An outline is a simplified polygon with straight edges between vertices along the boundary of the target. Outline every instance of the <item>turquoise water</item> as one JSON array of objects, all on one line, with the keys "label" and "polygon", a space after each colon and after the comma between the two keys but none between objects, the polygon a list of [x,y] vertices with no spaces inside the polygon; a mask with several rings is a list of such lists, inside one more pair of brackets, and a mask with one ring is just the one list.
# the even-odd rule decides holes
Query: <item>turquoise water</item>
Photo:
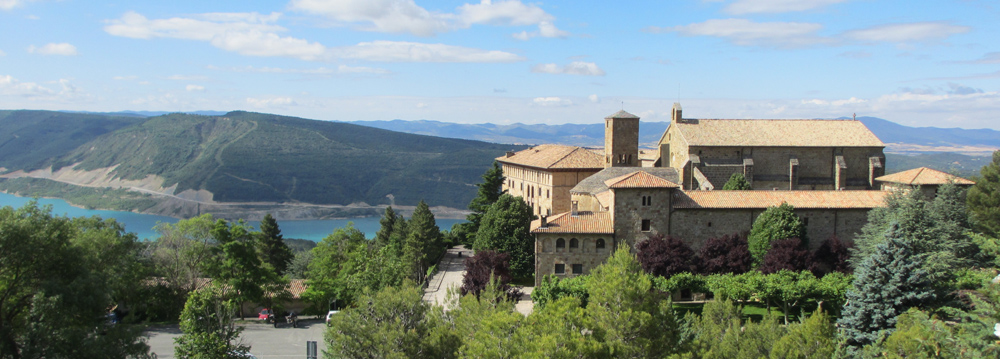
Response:
[{"label": "turquoise water", "polygon": [[[136,233],[140,239],[154,239],[158,236],[152,229],[158,222],[176,223],[178,219],[169,217],[120,211],[91,210],[75,207],[60,199],[39,199],[39,205],[51,205],[53,214],[74,217],[98,215],[103,218],[113,218],[124,224],[127,231]],[[326,220],[286,220],[278,221],[279,227],[285,238],[297,238],[318,241],[330,234],[335,230],[346,226],[349,222],[353,222],[354,227],[365,233],[369,238],[373,238],[379,227],[379,217],[364,217],[362,218]],[[0,192],[0,207],[5,206],[20,207],[32,198],[20,197]],[[442,229],[450,229],[453,224],[466,221],[457,219],[438,219],[437,224]],[[260,223],[249,223],[256,227]]]}]

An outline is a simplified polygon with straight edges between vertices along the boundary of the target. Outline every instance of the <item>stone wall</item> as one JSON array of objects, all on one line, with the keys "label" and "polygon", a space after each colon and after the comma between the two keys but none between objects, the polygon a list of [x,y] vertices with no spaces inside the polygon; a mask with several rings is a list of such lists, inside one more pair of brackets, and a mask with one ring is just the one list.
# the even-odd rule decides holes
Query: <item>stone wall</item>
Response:
[{"label": "stone wall", "polygon": [[[614,189],[613,222],[617,240],[626,242],[633,249],[636,243],[658,234],[669,234],[671,223],[669,214],[671,206],[671,190],[661,189]],[[644,231],[642,227],[644,219],[649,221],[649,229]],[[648,205],[643,205],[643,197],[648,197]]]},{"label": "stone wall", "polygon": [[505,176],[502,190],[514,196],[521,197],[532,208],[534,215],[548,215],[566,212],[570,211],[570,195],[569,191],[581,181],[597,172],[593,170],[585,171],[569,171],[551,172],[539,169],[509,164],[501,164]]},{"label": "stone wall", "polygon": [[[614,236],[607,234],[602,235],[594,234],[574,234],[543,233],[536,234],[535,249],[535,286],[541,285],[542,276],[555,275],[562,279],[589,274],[592,269],[599,265],[604,263],[614,250],[615,246]],[[555,273],[556,264],[564,264],[564,274]],[[573,273],[573,264],[581,265],[582,273]],[[560,238],[564,241],[565,247],[557,249],[557,243]],[[578,242],[578,248],[571,248],[571,244],[574,239]],[[605,248],[598,248],[599,241],[603,241]]]},{"label": "stone wall", "polygon": [[635,167],[639,166],[638,146],[639,118],[606,118],[605,141],[605,167]]},{"label": "stone wall", "polygon": [[[675,209],[670,216],[671,230],[668,234],[683,240],[696,250],[702,247],[708,239],[736,233],[749,232],[755,219],[762,213],[764,209]],[[834,235],[843,240],[853,240],[867,222],[867,209],[796,209],[795,213],[806,222],[807,237],[809,241],[809,249],[814,251],[826,240]]]}]

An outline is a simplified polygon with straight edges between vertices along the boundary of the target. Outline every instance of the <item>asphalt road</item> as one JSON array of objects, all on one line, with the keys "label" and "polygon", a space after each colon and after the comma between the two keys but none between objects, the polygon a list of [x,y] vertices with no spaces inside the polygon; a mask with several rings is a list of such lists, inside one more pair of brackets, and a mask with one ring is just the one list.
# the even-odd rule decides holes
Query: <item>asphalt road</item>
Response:
[{"label": "asphalt road", "polygon": [[[326,327],[322,319],[300,320],[298,329],[286,325],[275,328],[271,325],[256,323],[247,323],[241,337],[244,342],[251,346],[250,353],[260,359],[279,358],[306,358],[306,341],[317,341],[320,358],[325,347],[322,337]],[[151,348],[151,353],[155,353],[158,358],[174,358],[174,339],[179,337],[181,333],[177,325],[150,327],[145,333],[148,337],[148,343]]]}]

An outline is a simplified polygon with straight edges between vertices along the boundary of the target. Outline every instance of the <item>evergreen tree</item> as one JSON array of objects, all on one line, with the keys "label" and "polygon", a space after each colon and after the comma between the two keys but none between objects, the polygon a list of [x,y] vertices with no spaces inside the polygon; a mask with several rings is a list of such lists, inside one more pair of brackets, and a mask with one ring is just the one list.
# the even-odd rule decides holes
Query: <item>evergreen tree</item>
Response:
[{"label": "evergreen tree", "polygon": [[475,235],[478,233],[483,217],[492,205],[496,203],[502,193],[502,187],[504,179],[504,174],[498,162],[494,161],[492,167],[485,172],[482,176],[483,182],[476,185],[478,187],[477,196],[470,202],[469,208],[473,212],[467,216],[468,224],[463,227],[459,232],[468,234],[465,243],[472,245],[475,241]]},{"label": "evergreen tree", "polygon": [[981,169],[979,176],[974,178],[977,183],[968,190],[967,203],[977,230],[982,232],[995,238],[1000,236],[1000,150],[993,153],[992,162]]},{"label": "evergreen tree", "polygon": [[750,184],[746,179],[743,174],[739,173],[734,173],[730,178],[723,186],[722,190],[751,190],[752,188]]},{"label": "evergreen tree", "polygon": [[260,233],[258,241],[258,247],[262,261],[272,267],[276,273],[282,274],[286,272],[294,256],[291,250],[284,241],[283,237],[276,221],[272,215],[268,212],[262,220],[260,226]]},{"label": "evergreen tree", "polygon": [[654,289],[651,276],[643,272],[638,261],[629,251],[629,246],[622,244],[605,263],[597,267],[591,272],[588,287],[589,300],[586,310],[595,323],[595,335],[606,343],[613,358],[645,358],[665,356],[674,350],[678,340],[678,328],[669,299]]},{"label": "evergreen tree", "polygon": [[807,247],[806,230],[805,226],[802,221],[794,212],[794,208],[786,203],[782,203],[779,207],[768,207],[762,214],[757,217],[752,226],[748,239],[748,247],[755,264],[759,265],[770,248],[773,241],[791,238],[798,238],[802,241],[803,246]]},{"label": "evergreen tree", "polygon": [[239,336],[244,328],[236,326],[233,320],[233,314],[237,307],[233,302],[226,300],[220,290],[213,286],[202,288],[191,293],[180,318],[180,330],[184,333],[179,337],[175,339],[175,356],[179,358],[206,359],[226,358],[237,359],[243,357],[238,353],[248,353],[250,348],[239,340]]},{"label": "evergreen tree", "polygon": [[[249,232],[249,227],[241,221],[231,225],[223,219],[219,219],[212,231],[212,235],[219,244],[215,249],[221,254],[221,260],[212,271],[214,280],[227,285],[230,292],[224,294],[238,303],[249,302],[256,302],[263,298],[267,289],[281,288],[284,283],[273,269],[263,264],[253,249],[255,244],[253,236]],[[243,319],[243,313],[241,309],[239,313]]]},{"label": "evergreen tree", "polygon": [[510,254],[511,272],[514,277],[531,277],[534,272],[534,239],[530,232],[530,224],[534,217],[531,209],[522,199],[504,193],[497,201],[484,215],[473,247],[476,251],[485,250],[494,250]]},{"label": "evergreen tree", "polygon": [[437,225],[433,214],[425,202],[420,200],[408,224],[408,234],[405,240],[403,254],[404,263],[411,266],[411,277],[418,282],[422,282],[432,261],[436,260],[443,250],[443,246],[440,229]]},{"label": "evergreen tree", "polygon": [[775,345],[771,353],[771,358],[798,359],[823,359],[832,358],[836,348],[836,332],[829,316],[820,309],[816,309],[810,316],[800,323],[793,324],[788,327],[788,331]]},{"label": "evergreen tree", "polygon": [[894,328],[898,315],[912,307],[927,303],[935,298],[927,271],[923,267],[924,257],[916,252],[912,243],[913,239],[904,237],[898,226],[891,225],[884,241],[876,246],[875,252],[861,263],[855,271],[855,279],[851,288],[846,294],[847,304],[843,309],[842,316],[838,323],[842,327],[848,354],[855,355],[866,345],[875,344]]},{"label": "evergreen tree", "polygon": [[389,245],[391,236],[396,226],[397,219],[398,216],[392,208],[391,206],[388,206],[379,222],[380,224],[380,229],[376,232],[375,239],[376,245],[383,246]]}]

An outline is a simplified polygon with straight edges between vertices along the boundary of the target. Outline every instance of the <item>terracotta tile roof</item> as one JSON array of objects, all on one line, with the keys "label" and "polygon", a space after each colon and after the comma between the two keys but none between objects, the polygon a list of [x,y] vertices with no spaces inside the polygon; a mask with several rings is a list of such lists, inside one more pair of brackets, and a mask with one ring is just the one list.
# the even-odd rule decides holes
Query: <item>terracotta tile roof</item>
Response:
[{"label": "terracotta tile roof", "polygon": [[611,216],[609,212],[598,212],[580,211],[577,216],[571,216],[569,212],[554,215],[549,217],[547,226],[539,229],[540,219],[532,221],[531,226],[531,233],[579,233],[610,234],[614,233]]},{"label": "terracotta tile roof", "polygon": [[594,196],[599,201],[600,205],[606,208],[610,208],[613,202],[614,196],[612,191],[608,190],[600,193]]},{"label": "terracotta tile roof", "polygon": [[967,179],[936,170],[925,167],[922,167],[883,176],[876,178],[876,181],[885,182],[896,183],[908,185],[942,185],[951,182],[960,185],[974,185],[975,182]]},{"label": "terracotta tile roof", "polygon": [[545,144],[526,149],[515,153],[512,157],[501,156],[495,159],[499,162],[537,168],[548,169],[599,169],[604,168],[603,157],[595,152],[581,147],[549,144]]},{"label": "terracotta tile roof", "polygon": [[853,120],[760,120],[717,119],[685,119],[684,122],[673,123],[669,126],[677,126],[683,138],[689,146],[750,146],[773,147],[884,147],[884,145],[862,122]]},{"label": "terracotta tile roof", "polygon": [[608,167],[582,180],[570,191],[571,193],[596,195],[609,190],[605,181],[613,178],[623,176],[638,171],[645,172],[673,183],[679,183],[680,177],[676,169],[669,167]]},{"label": "terracotta tile roof", "polygon": [[679,188],[680,186],[674,183],[659,177],[655,176],[643,171],[636,171],[625,175],[609,179],[604,182],[608,187],[613,189],[624,188]]},{"label": "terracotta tile roof", "polygon": [[696,191],[678,192],[674,199],[673,208],[764,208],[787,203],[796,208],[828,208],[851,209],[867,209],[884,206],[884,199],[890,193],[886,191],[862,190],[840,191],[823,191],[819,190],[801,191],[776,191],[755,190],[751,191]]}]

